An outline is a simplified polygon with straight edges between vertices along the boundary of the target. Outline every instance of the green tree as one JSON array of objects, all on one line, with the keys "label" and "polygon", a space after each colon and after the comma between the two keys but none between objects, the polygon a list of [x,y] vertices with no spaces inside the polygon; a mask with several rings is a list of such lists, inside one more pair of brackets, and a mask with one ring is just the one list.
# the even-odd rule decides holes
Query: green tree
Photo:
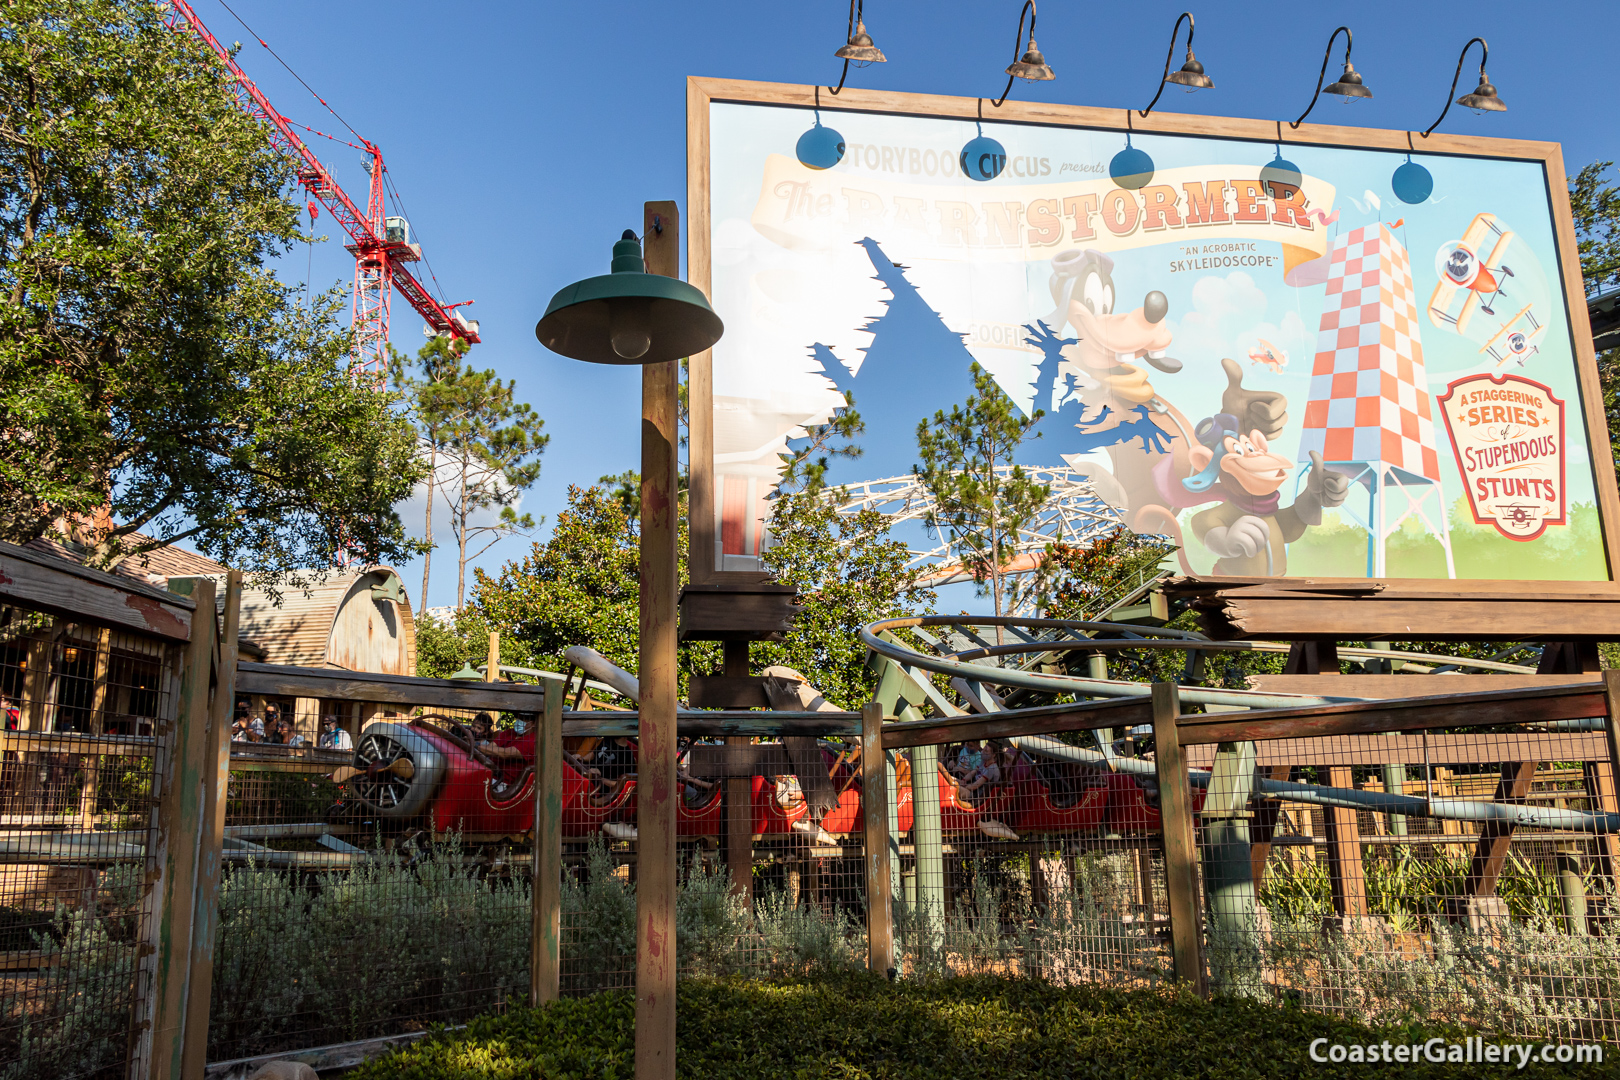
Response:
[{"label": "green tree", "polygon": [[393,396],[353,384],[346,375],[349,336],[338,328],[336,292],[318,297],[306,311],[263,263],[300,239],[292,163],[270,147],[267,128],[237,108],[226,72],[195,36],[166,29],[159,6],[144,0],[13,0],[0,23],[0,539],[22,543],[58,526],[85,534],[95,560],[105,566],[163,542],[185,538],[206,554],[246,569],[271,572],[331,563],[341,550],[375,560],[406,557],[414,550],[394,509],[421,474],[408,424],[392,410]]},{"label": "green tree", "polygon": [[419,613],[427,610],[432,554],[434,549],[432,524],[440,458],[446,450],[452,428],[462,417],[458,409],[447,409],[438,392],[440,385],[460,372],[460,358],[467,347],[458,339],[437,336],[427,342],[412,359],[390,347],[394,386],[402,395],[407,412],[416,427],[419,452],[426,453],[424,526],[423,579],[419,602]]},{"label": "green tree", "polygon": [[797,587],[800,611],[782,642],[756,645],[752,652],[759,665],[781,664],[799,670],[829,701],[846,709],[857,709],[876,692],[876,674],[866,665],[866,651],[857,634],[861,627],[876,620],[911,615],[930,609],[936,595],[918,584],[918,570],[908,568],[909,551],[904,543],[889,536],[886,518],[874,510],[841,515],[831,503],[807,491],[777,498],[769,521],[773,543],[761,557],[780,582]]},{"label": "green tree", "polygon": [[777,493],[785,494],[800,491],[814,496],[827,488],[825,479],[833,458],[856,459],[864,452],[854,439],[865,431],[865,424],[856,408],[853,393],[845,392],[845,405],[837,409],[826,423],[805,426],[805,435],[800,445],[779,456],[783,463],[783,470],[776,488]]},{"label": "green tree", "polygon": [[1605,174],[1615,165],[1612,161],[1600,161],[1585,166],[1568,185],[1585,289],[1588,295],[1604,288],[1620,284],[1620,188],[1609,182]]},{"label": "green tree", "polygon": [[[541,465],[539,459],[551,437],[543,433],[544,420],[526,403],[516,402],[513,381],[502,382],[493,371],[459,367],[455,372],[423,388],[424,412],[445,419],[441,450],[446,472],[437,482],[448,508],[452,532],[456,539],[458,568],[456,607],[464,605],[466,564],[504,536],[533,531],[537,523],[530,513],[519,514],[514,505],[539,477]],[[475,519],[481,512],[498,507],[500,512],[492,523],[478,524]],[[468,551],[477,540],[485,541],[476,551]]]},{"label": "green tree", "polygon": [[1031,479],[1015,461],[1017,452],[1045,412],[1038,409],[1028,417],[1000,388],[991,375],[975,362],[972,369],[976,392],[963,403],[919,423],[916,437],[922,464],[913,470],[935,501],[926,523],[948,542],[963,566],[972,572],[982,595],[989,592],[997,616],[1016,609],[1027,598],[1040,602],[1045,580],[1040,572],[1024,580],[1003,571],[1016,554],[1020,537],[1028,530],[1051,490]]},{"label": "green tree", "polygon": [[[1588,296],[1620,283],[1620,187],[1606,181],[1614,162],[1602,161],[1585,166],[1568,185],[1585,289]],[[1597,364],[1614,466],[1620,474],[1620,349],[1611,349],[1597,355]]]},{"label": "green tree", "polygon": [[[475,568],[473,588],[466,607],[458,616],[455,629],[468,655],[482,655],[481,638],[491,630],[501,631],[503,655],[512,663],[557,671],[565,669],[564,650],[575,644],[594,648],[612,662],[634,673],[639,659],[639,539],[633,519],[627,515],[619,499],[602,488],[570,486],[567,509],[559,513],[550,537],[543,543],[535,542],[526,557],[506,563],[495,577]],[[718,662],[718,649],[708,642],[681,645],[682,687],[688,671],[709,672]],[[685,533],[682,529],[679,566],[680,580],[686,579]]]},{"label": "green tree", "polygon": [[1139,585],[1145,575],[1152,575],[1159,563],[1176,548],[1161,537],[1135,534],[1124,527],[1096,538],[1084,547],[1055,543],[1047,554],[1052,590],[1042,614],[1049,618],[1085,621],[1099,619],[1108,606]]}]

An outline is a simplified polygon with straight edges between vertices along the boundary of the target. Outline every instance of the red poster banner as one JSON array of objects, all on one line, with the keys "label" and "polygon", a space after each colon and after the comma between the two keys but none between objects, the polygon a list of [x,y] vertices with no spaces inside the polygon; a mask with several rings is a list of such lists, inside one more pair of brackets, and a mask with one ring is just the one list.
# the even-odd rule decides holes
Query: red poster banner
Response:
[{"label": "red poster banner", "polygon": [[1475,523],[1493,525],[1503,536],[1516,541],[1533,541],[1550,525],[1563,525],[1566,519],[1564,402],[1555,397],[1548,387],[1521,376],[1480,374],[1453,381],[1439,400]]}]

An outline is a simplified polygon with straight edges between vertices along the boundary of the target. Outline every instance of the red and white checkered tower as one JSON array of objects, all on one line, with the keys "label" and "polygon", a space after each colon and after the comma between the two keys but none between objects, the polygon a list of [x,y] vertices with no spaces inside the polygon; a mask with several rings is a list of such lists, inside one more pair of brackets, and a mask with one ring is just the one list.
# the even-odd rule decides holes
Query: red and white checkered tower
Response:
[{"label": "red and white checkered tower", "polygon": [[[1443,545],[1448,578],[1455,574],[1419,330],[1419,305],[1413,286],[1408,253],[1387,225],[1379,222],[1334,238],[1325,300],[1299,452],[1300,462],[1308,462],[1310,450],[1368,490],[1368,505],[1364,518],[1348,504],[1343,508],[1369,531],[1368,576],[1378,578],[1386,576],[1386,539],[1411,516],[1416,516]],[[1388,499],[1393,490],[1403,495],[1404,504],[1394,516]]]}]

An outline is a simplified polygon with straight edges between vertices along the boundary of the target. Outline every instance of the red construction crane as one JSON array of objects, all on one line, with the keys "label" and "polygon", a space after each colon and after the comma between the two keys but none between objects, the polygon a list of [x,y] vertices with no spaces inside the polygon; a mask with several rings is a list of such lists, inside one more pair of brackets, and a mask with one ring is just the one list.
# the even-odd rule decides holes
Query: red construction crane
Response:
[{"label": "red construction crane", "polygon": [[406,218],[385,216],[383,157],[378,147],[357,135],[369,157],[370,193],[365,212],[355,204],[298,134],[293,125],[270,102],[184,0],[169,0],[168,26],[194,32],[212,49],[234,78],[238,102],[247,113],[270,123],[272,144],[297,160],[297,178],[312,198],[319,201],[347,232],[351,242],[344,246],[356,259],[353,307],[353,338],[351,374],[355,379],[381,386],[387,374],[391,292],[396,287],[425,321],[429,330],[479,344],[476,321],[467,320],[454,310],[473,301],[441,306],[405,265],[421,258],[420,245],[410,243]]}]

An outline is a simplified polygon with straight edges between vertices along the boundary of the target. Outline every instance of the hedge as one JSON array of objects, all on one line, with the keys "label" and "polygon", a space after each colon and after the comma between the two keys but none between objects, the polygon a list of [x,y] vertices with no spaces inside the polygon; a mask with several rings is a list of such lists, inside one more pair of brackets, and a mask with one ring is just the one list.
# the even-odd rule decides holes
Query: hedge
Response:
[{"label": "hedge", "polygon": [[[1347,1044],[1413,1043],[1435,1036],[1461,1042],[1466,1032],[1423,1024],[1379,1029],[1299,1009],[1236,999],[1200,1000],[1183,990],[1160,988],[1128,991],[1054,986],[1040,981],[990,976],[891,983],[862,973],[803,980],[690,979],[679,984],[679,1075],[732,1080],[882,1077],[927,1080],[1014,1080],[1018,1078],[1206,1078],[1232,1080],[1344,1075],[1349,1067],[1311,1062],[1307,1050],[1314,1038]],[[575,1078],[627,1078],[633,1075],[634,999],[626,992],[613,992],[480,1018],[460,1030],[440,1031],[349,1074],[348,1080],[571,1080]],[[1592,1074],[1603,1067],[1532,1064],[1528,1067],[1400,1063],[1370,1066],[1368,1071],[1403,1076],[1452,1078],[1493,1072],[1528,1077]]]}]

